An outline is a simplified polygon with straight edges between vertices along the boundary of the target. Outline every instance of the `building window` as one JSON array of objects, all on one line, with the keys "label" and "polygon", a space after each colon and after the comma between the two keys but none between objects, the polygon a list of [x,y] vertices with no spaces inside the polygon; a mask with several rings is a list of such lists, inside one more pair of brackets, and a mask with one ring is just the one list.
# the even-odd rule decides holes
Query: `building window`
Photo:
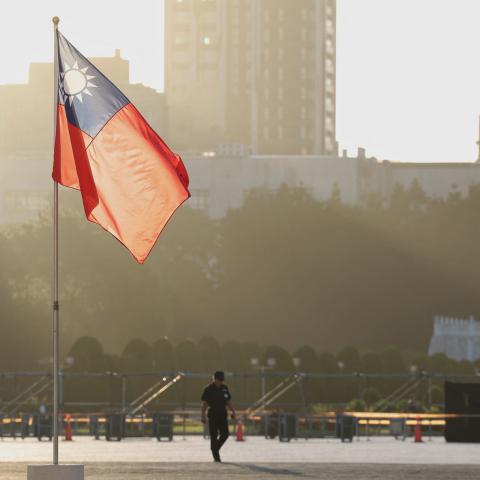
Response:
[{"label": "building window", "polygon": [[278,125],[277,130],[278,139],[283,139],[283,127]]},{"label": "building window", "polygon": [[283,120],[283,107],[279,106],[277,110],[278,121],[279,120]]},{"label": "building window", "polygon": [[278,89],[278,98],[279,100],[283,100],[283,89],[284,88],[280,87]]},{"label": "building window", "polygon": [[333,73],[334,69],[332,60],[329,58],[327,58],[325,64],[326,62],[326,71],[329,73]]},{"label": "building window", "polygon": [[234,68],[238,68],[239,61],[239,57],[238,50],[236,50],[231,54],[232,64],[236,67]]},{"label": "building window", "polygon": [[332,112],[333,110],[333,103],[332,98],[327,96],[325,101],[326,103],[326,111],[328,112]]},{"label": "building window", "polygon": [[332,117],[328,115],[327,115],[325,119],[326,129],[328,131],[332,131],[333,129],[333,124]]},{"label": "building window", "polygon": [[263,129],[263,136],[265,140],[268,140],[269,138],[269,129],[266,125]]},{"label": "building window", "polygon": [[184,36],[178,35],[175,38],[175,45],[182,45],[186,43],[185,38]]},{"label": "building window", "polygon": [[327,38],[326,41],[326,49],[328,53],[333,53],[334,51],[333,46],[333,42],[331,38]]},{"label": "building window", "polygon": [[326,21],[326,29],[327,33],[333,33],[334,30],[333,26],[333,22],[329,17]]},{"label": "building window", "polygon": [[325,146],[326,150],[332,150],[333,148],[333,143],[331,137],[327,135],[325,138]]},{"label": "building window", "polygon": [[329,76],[327,76],[326,79],[326,90],[329,92],[333,92],[333,81],[331,77]]},{"label": "building window", "polygon": [[270,114],[269,109],[270,108],[266,107],[264,109],[264,118],[265,120],[269,120]]},{"label": "building window", "polygon": [[190,189],[191,197],[189,201],[189,206],[194,209],[204,211],[206,211],[208,207],[208,201],[209,197],[208,190],[202,189]]},{"label": "building window", "polygon": [[49,204],[47,195],[43,192],[21,191],[8,191],[3,197],[5,209],[13,212],[18,211],[29,211],[34,212],[41,211],[47,208]]}]

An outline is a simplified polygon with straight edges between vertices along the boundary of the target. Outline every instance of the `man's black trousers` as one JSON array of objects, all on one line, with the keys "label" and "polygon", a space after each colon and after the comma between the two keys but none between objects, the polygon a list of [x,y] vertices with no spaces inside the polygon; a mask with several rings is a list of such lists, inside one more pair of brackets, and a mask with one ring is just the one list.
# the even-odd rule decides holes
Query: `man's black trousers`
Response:
[{"label": "man's black trousers", "polygon": [[228,425],[228,421],[226,417],[212,417],[214,416],[208,418],[209,424],[209,430],[211,445],[211,449],[213,453],[218,453],[220,449],[226,441],[229,435]]}]

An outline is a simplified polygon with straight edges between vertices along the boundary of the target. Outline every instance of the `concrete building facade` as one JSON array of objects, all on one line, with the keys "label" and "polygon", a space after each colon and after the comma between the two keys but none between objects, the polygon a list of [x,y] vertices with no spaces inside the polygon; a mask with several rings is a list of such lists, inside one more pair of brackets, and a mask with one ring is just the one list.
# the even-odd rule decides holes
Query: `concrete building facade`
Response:
[{"label": "concrete building facade", "polygon": [[[398,185],[408,190],[414,182],[419,185],[428,198],[446,198],[450,195],[458,195],[464,198],[468,193],[470,188],[475,185],[480,185],[480,163],[474,162],[420,163],[408,162],[376,161],[372,162],[363,162],[359,169],[359,180],[366,195],[376,194],[387,204]],[[361,201],[367,201],[367,198],[362,198]]]},{"label": "concrete building facade", "polygon": [[336,153],[335,118],[335,24],[335,0],[203,0],[165,0],[165,83],[170,114],[169,142],[179,151],[206,151],[217,150],[219,144],[228,145],[258,154],[316,155]]},{"label": "concrete building facade", "polygon": [[[453,193],[465,197],[471,187],[480,184],[480,163],[420,164],[407,164],[387,162],[379,162],[374,158],[366,158],[364,150],[360,149],[356,157],[329,155],[235,155],[220,152],[214,155],[195,155],[187,154],[183,156],[190,178],[190,189],[192,196],[186,205],[202,211],[211,218],[222,218],[229,210],[242,207],[248,194],[254,189],[277,190],[284,185],[307,190],[316,199],[322,201],[330,199],[334,190],[339,189],[342,202],[351,205],[361,205],[367,203],[371,197],[375,196],[388,204],[397,184],[407,189],[416,181],[430,198],[446,198]],[[51,153],[37,154],[25,153],[2,155],[0,163],[0,225],[18,224],[37,218],[39,212],[46,208],[51,190]]]}]

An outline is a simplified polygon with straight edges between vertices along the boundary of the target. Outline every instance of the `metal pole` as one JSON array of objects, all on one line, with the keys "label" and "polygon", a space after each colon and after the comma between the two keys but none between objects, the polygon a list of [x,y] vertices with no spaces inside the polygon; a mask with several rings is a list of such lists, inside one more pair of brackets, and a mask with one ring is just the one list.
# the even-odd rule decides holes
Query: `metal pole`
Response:
[{"label": "metal pole", "polygon": [[262,374],[261,381],[261,390],[262,400],[262,409],[265,410],[265,399],[264,399],[266,391],[265,378],[265,368],[263,365],[261,368],[261,376]]},{"label": "metal pole", "polygon": [[[58,183],[54,181],[54,210],[53,233],[53,371],[54,375],[53,384],[53,464],[58,466],[58,448],[59,404],[59,285],[58,262]],[[56,117],[58,90],[58,47],[57,36],[59,17],[53,17],[54,31],[54,74],[53,121],[53,136],[54,140],[53,145],[55,149],[56,121]]]},{"label": "metal pole", "polygon": [[126,379],[125,375],[123,375],[122,380],[122,411],[125,412],[126,406]]},{"label": "metal pole", "polygon": [[428,376],[428,404],[430,410],[432,406],[432,379],[430,373]]},{"label": "metal pole", "polygon": [[264,430],[265,438],[268,438],[268,426],[267,417],[265,411],[265,396],[266,392],[265,371],[265,366],[261,366],[261,376],[262,374],[261,381],[261,387],[262,393],[261,391],[262,399],[262,412],[263,416]]}]

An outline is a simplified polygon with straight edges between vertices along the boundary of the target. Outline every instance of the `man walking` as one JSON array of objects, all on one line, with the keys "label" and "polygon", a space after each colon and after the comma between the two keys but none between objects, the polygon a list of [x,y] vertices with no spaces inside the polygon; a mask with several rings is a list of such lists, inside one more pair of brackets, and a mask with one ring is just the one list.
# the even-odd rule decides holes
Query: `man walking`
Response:
[{"label": "man walking", "polygon": [[224,382],[224,371],[218,371],[214,373],[213,380],[204,390],[201,398],[202,402],[201,416],[202,423],[206,423],[207,419],[207,408],[208,410],[208,421],[212,455],[215,462],[221,462],[219,451],[229,436],[227,412],[227,407],[231,412],[231,416],[234,421],[235,413],[231,400],[231,396],[227,386]]}]

